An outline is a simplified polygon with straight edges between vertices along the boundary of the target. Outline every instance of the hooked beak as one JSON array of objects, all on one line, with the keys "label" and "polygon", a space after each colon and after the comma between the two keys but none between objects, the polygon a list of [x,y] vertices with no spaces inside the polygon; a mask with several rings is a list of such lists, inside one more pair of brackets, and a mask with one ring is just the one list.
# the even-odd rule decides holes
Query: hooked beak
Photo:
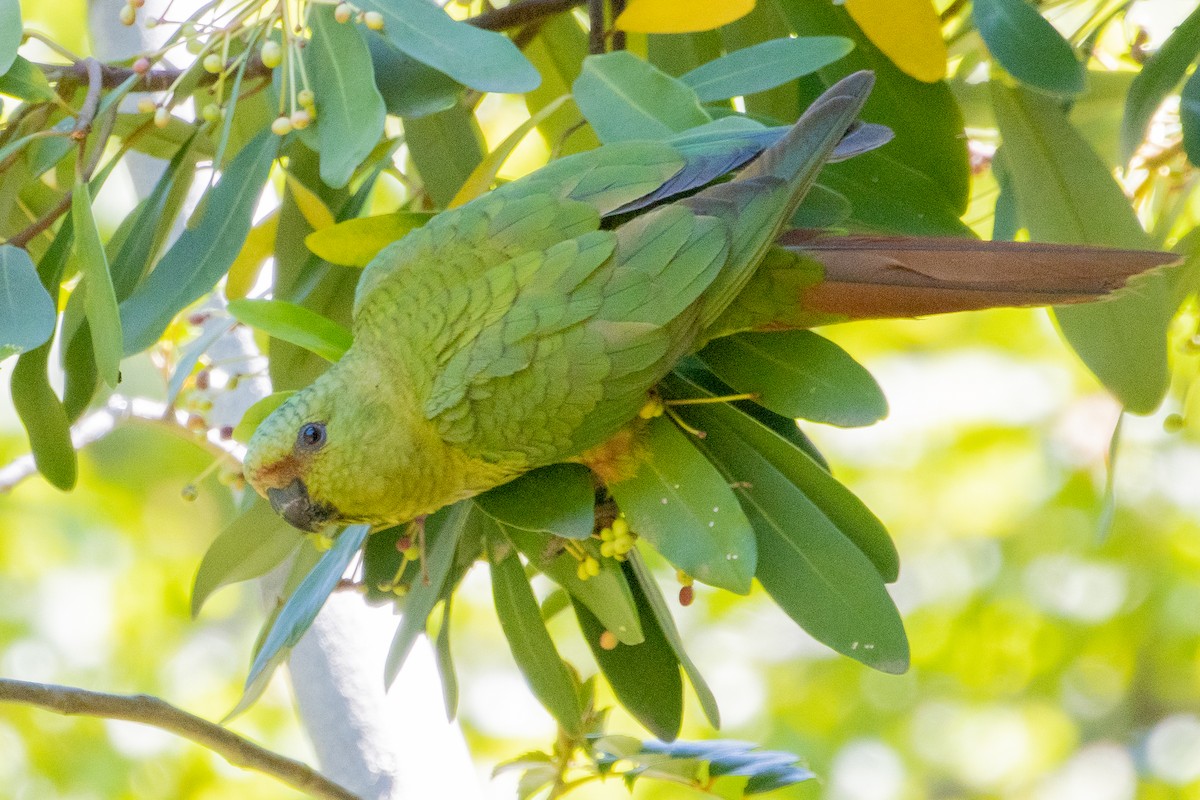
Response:
[{"label": "hooked beak", "polygon": [[338,511],[329,503],[312,503],[305,484],[297,478],[284,488],[267,488],[266,493],[272,508],[290,524],[298,529],[309,532],[317,532],[338,518]]}]

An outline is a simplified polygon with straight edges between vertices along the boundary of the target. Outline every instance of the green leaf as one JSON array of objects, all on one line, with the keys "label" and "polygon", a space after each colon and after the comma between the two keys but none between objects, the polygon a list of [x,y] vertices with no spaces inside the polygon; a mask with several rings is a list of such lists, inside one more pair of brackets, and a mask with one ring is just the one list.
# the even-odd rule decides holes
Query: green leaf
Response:
[{"label": "green leaf", "polygon": [[590,470],[580,464],[556,464],[531,471],[512,481],[480,495],[476,500],[482,510],[500,522],[526,531],[542,531],[566,538],[584,540],[592,536],[594,525],[594,485]]},{"label": "green leaf", "polygon": [[457,193],[484,157],[484,143],[481,131],[473,113],[460,103],[445,111],[418,118],[405,118],[404,123],[405,140],[414,163],[430,197],[438,208],[448,207]]},{"label": "green leaf", "polygon": [[[51,102],[57,97],[41,69],[19,55],[14,59],[5,73],[0,76],[0,93],[16,97],[31,103]],[[2,20],[0,20],[0,36],[7,32]],[[17,36],[22,35],[19,25],[16,30]],[[0,0],[1,5],[12,0]],[[73,119],[70,124],[74,125]]]},{"label": "green leaf", "polygon": [[584,60],[582,71],[572,86],[576,103],[603,143],[642,139],[661,140],[712,120],[702,108],[694,90],[685,83],[666,74],[626,50],[595,56],[589,56]]},{"label": "green leaf", "polygon": [[635,532],[649,542],[673,565],[703,582],[741,594],[749,592],[756,564],[753,530],[742,512],[728,483],[695,448],[692,442],[664,416],[649,422],[644,440],[647,453],[634,477],[608,485],[610,491]]},{"label": "green leaf", "polygon": [[389,113],[397,116],[417,118],[448,109],[459,101],[463,87],[447,75],[402,53],[383,36],[367,29],[365,35],[372,61],[375,83]]},{"label": "green leaf", "polygon": [[854,212],[853,204],[843,195],[821,184],[814,184],[806,194],[790,221],[789,226],[793,228],[832,228],[840,225],[850,218]]},{"label": "green leaf", "polygon": [[618,700],[648,731],[663,740],[674,740],[680,732],[683,707],[682,683],[679,661],[657,622],[644,594],[634,580],[633,587],[638,617],[645,637],[641,643],[632,645],[620,642],[611,650],[601,647],[601,637],[607,628],[587,606],[573,599],[573,606],[584,637]]},{"label": "green leaf", "polygon": [[[559,97],[571,93],[573,83],[580,73],[582,63],[587,54],[587,36],[573,14],[560,14],[550,18],[540,25],[537,33],[523,50],[542,76],[542,84],[536,89],[523,95],[530,115],[535,114]],[[567,155],[592,149],[600,143],[592,130],[585,122],[576,105],[571,101],[562,112],[551,115],[539,125],[539,131],[552,151]]]},{"label": "green leaf", "polygon": [[700,358],[722,379],[741,393],[753,393],[757,402],[778,414],[844,427],[868,426],[887,416],[887,403],[882,391],[869,372],[836,344],[810,331],[781,331],[762,333],[742,333],[714,340],[701,351]]},{"label": "green leaf", "polygon": [[641,765],[642,769],[633,771],[639,776],[689,780],[705,784],[705,790],[715,793],[724,791],[720,785],[722,780],[731,781],[723,786],[730,791],[718,796],[740,798],[747,794],[765,792],[814,778],[814,773],[796,764],[800,760],[795,754],[779,751],[759,750],[756,744],[735,740],[683,741],[670,743],[649,741],[641,742],[631,737],[609,735],[596,740],[596,749],[611,760],[624,759]]},{"label": "green leaf", "polygon": [[338,23],[334,18],[334,5],[320,4],[312,7],[309,19],[312,35],[304,53],[308,74],[311,78],[317,111],[316,131],[320,145],[320,177],[330,187],[340,188],[346,185],[357,168],[371,152],[383,134],[386,113],[383,99],[375,84],[370,50],[357,25]]},{"label": "green leaf", "polygon": [[1084,91],[1086,72],[1084,64],[1078,60],[1069,42],[1027,0],[975,0],[972,9],[972,18],[988,49],[1002,67],[1018,80],[1034,88],[1056,95],[1075,95]]},{"label": "green leaf", "polygon": [[[1131,84],[1126,98],[1121,130],[1121,160],[1127,162],[1143,139],[1153,115],[1169,93],[1183,78],[1188,68],[1200,54],[1200,7],[1196,7],[1146,62]],[[1186,116],[1187,112],[1182,107],[1180,112]],[[1198,163],[1196,157],[1192,157],[1193,164]]]},{"label": "green leaf", "polygon": [[258,577],[275,568],[298,548],[304,537],[285,523],[258,495],[252,495],[249,507],[223,529],[207,550],[200,564],[193,584],[191,610],[193,618],[198,615],[203,605],[214,592],[224,586]]},{"label": "green leaf", "polygon": [[539,607],[515,548],[494,524],[489,534],[489,555],[494,603],[500,623],[517,665],[537,698],[565,730],[572,735],[580,735],[582,710],[574,679],[558,653],[541,617]]},{"label": "green leaf", "polygon": [[176,314],[209,291],[235,260],[249,231],[253,213],[277,152],[280,139],[268,130],[262,132],[237,155],[216,185],[207,195],[206,202],[188,227],[160,260],[152,273],[120,306],[126,356],[139,352],[154,344]]},{"label": "green leaf", "polygon": [[233,432],[233,440],[243,444],[247,444],[260,423],[296,392],[294,391],[279,391],[271,394],[255,402],[245,413]]},{"label": "green leaf", "polygon": [[7,73],[14,62],[18,57],[17,53],[22,39],[23,27],[19,0],[0,0],[0,75]]},{"label": "green leaf", "polygon": [[423,568],[428,580],[421,578],[413,581],[405,598],[401,620],[389,649],[384,668],[385,685],[390,687],[402,668],[418,635],[426,631],[428,616],[442,595],[447,576],[453,563],[456,549],[471,516],[478,513],[469,499],[439,510],[425,521],[425,561]]},{"label": "green leaf", "polygon": [[[900,673],[908,668],[909,652],[902,622],[875,565],[842,531],[837,523],[784,471],[788,467],[744,437],[746,422],[737,427],[726,424],[737,419],[731,409],[714,406],[686,407],[688,421],[704,426],[708,435],[701,445],[732,481],[738,481],[740,501],[754,525],[760,556],[756,577],[780,607],[811,635],[839,652],[885,672]],[[813,463],[808,478],[833,480]]]},{"label": "green leaf", "polygon": [[1200,80],[1197,76],[1200,70],[1196,70],[1185,84],[1180,94],[1180,115],[1183,133],[1183,145],[1189,161],[1194,165],[1200,164]]},{"label": "green leaf", "polygon": [[344,529],[338,536],[332,548],[325,553],[285,603],[266,636],[253,662],[245,684],[247,691],[272,663],[278,663],[277,657],[294,647],[307,631],[363,544],[370,530],[369,525],[353,525]]},{"label": "green leaf", "polygon": [[[1006,155],[1005,160],[1021,221],[1033,240],[1055,243],[1103,245],[1131,249],[1153,249],[1124,193],[1103,162],[1073,128],[1056,104],[1030,92],[993,85],[993,100]],[[1134,288],[1112,299],[1088,305],[1055,309],[1055,314],[1063,334],[1097,377],[1131,412],[1149,413],[1159,406],[1169,382],[1166,341],[1167,328],[1177,306],[1168,275],[1161,271],[1133,279]]]},{"label": "green leaf", "polygon": [[[854,542],[873,564],[885,582],[895,582],[899,572],[899,558],[895,547],[885,527],[857,497],[830,474],[828,466],[791,420],[779,417],[752,402],[707,405],[700,410],[705,419],[714,415],[727,427],[735,431],[743,442],[766,459],[828,517],[847,538]],[[727,393],[727,388],[714,376],[693,363],[686,363],[663,384],[670,396],[710,398]],[[692,418],[696,408],[680,407],[685,417]]]},{"label": "green leaf", "polygon": [[36,267],[26,250],[5,244],[0,246],[0,362],[10,356],[36,348],[46,342],[53,335],[57,316],[54,301],[38,279]]},{"label": "green leaf", "polygon": [[76,291],[84,292],[84,306],[91,335],[94,355],[99,374],[110,387],[115,387],[120,380],[120,362],[122,354],[121,320],[106,255],[92,212],[90,194],[86,183],[77,180],[72,192],[71,210],[75,239],[75,252],[82,274],[81,282]]},{"label": "green leaf", "polygon": [[843,36],[779,38],[734,51],[722,57],[704,64],[681,76],[680,80],[691,87],[702,102],[711,102],[755,93],[770,89],[814,72],[840,59],[853,49],[853,43]]},{"label": "green leaf", "polygon": [[395,212],[388,214],[351,219],[311,233],[305,238],[305,244],[318,257],[335,264],[357,267],[365,266],[386,246],[398,240],[411,231],[424,225],[434,215],[426,212]]},{"label": "green leaf", "polygon": [[621,643],[634,646],[645,640],[633,594],[619,563],[611,558],[601,558],[598,545],[593,542],[584,543],[585,550],[600,563],[601,573],[582,581],[577,574],[579,561],[566,551],[561,540],[542,533],[521,530],[505,526],[505,531],[509,538],[526,557],[531,565],[564,588],[574,599],[582,603],[609,630],[613,632]]},{"label": "green leaf", "polygon": [[442,685],[444,705],[448,720],[452,721],[456,718],[459,695],[457,674],[452,659],[450,633],[452,595],[447,595],[443,601],[441,622],[434,650],[435,659]]},{"label": "green leaf", "polygon": [[481,29],[452,19],[441,8],[424,0],[364,0],[358,5],[367,10],[375,10],[383,15],[385,22],[383,33],[399,50],[468,86],[482,92],[522,93],[538,87],[540,75],[510,39],[498,33]]},{"label": "green leaf", "polygon": [[[827,165],[821,173],[822,183],[846,198],[852,205],[852,220],[877,231],[915,235],[973,236],[972,230],[960,220],[960,212],[934,179],[885,153],[872,151],[842,162]],[[889,154],[893,152],[890,143],[886,148]]]},{"label": "green leaf", "polygon": [[354,342],[350,331],[338,324],[302,306],[278,300],[258,300],[242,299],[229,302],[229,313],[240,322],[264,332],[273,337],[306,349],[331,362],[339,360]]},{"label": "green leaf", "polygon": [[704,713],[710,724],[715,728],[720,728],[719,711],[715,697],[693,661],[687,653],[681,636],[675,624],[669,608],[656,581],[636,548],[628,554],[628,562],[632,575],[631,584],[635,583],[643,593],[646,603],[659,627],[692,685]]}]

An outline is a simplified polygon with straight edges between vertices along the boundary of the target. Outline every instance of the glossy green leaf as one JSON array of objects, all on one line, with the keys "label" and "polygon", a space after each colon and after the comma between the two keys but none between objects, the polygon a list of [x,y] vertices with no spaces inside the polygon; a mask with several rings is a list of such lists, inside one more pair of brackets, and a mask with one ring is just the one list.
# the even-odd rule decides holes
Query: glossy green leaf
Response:
[{"label": "glossy green leaf", "polygon": [[657,582],[638,551],[634,549],[629,553],[628,562],[632,576],[631,583],[636,583],[643,594],[648,607],[693,688],[706,718],[714,728],[720,728],[720,716],[715,697],[695,664],[687,653],[681,636]]},{"label": "glossy green leaf", "polygon": [[853,49],[853,42],[843,37],[820,37],[779,38],[734,51],[722,57],[704,64],[681,76],[680,80],[692,88],[702,102],[710,102],[764,91],[812,73],[840,59]]},{"label": "glossy green leaf", "polygon": [[53,300],[39,281],[35,265],[26,250],[5,244],[0,246],[0,362],[12,355],[24,352],[40,346],[53,335],[57,316]]},{"label": "glossy green leaf", "polygon": [[566,538],[584,540],[592,536],[594,525],[595,488],[590,470],[580,464],[556,464],[528,472],[515,480],[480,495],[477,500],[482,510],[503,524],[529,531],[542,531]]},{"label": "glossy green leaf", "polygon": [[305,239],[306,246],[317,256],[331,263],[346,266],[362,267],[368,263],[386,246],[398,240],[411,231],[425,224],[434,215],[424,212],[396,212],[389,214],[350,219],[311,233]]},{"label": "glossy green leaf", "polygon": [[193,583],[191,606],[192,617],[196,617],[207,600],[215,591],[225,586],[260,576],[275,568],[297,549],[303,540],[302,535],[282,520],[267,503],[255,495],[251,495],[250,505],[219,534],[209,547],[202,559]]},{"label": "glossy green leaf", "polygon": [[664,416],[648,423],[644,441],[647,453],[634,477],[608,485],[610,491],[635,532],[649,542],[673,565],[703,582],[741,594],[749,591],[756,564],[753,530],[742,512],[728,483],[696,449],[693,442]]},{"label": "glossy green leaf", "polygon": [[837,345],[813,332],[800,330],[763,333],[742,333],[714,340],[699,355],[714,373],[740,393],[753,393],[757,402],[780,415],[845,427],[870,425],[887,416],[887,403],[882,391],[869,372]]},{"label": "glossy green leaf", "polygon": [[363,544],[370,529],[368,525],[354,525],[346,528],[339,534],[331,549],[324,553],[316,565],[303,579],[277,615],[255,658],[245,683],[247,688],[251,687],[268,666],[277,660],[278,655],[294,647],[307,631]]},{"label": "glossy green leaf", "polygon": [[[882,671],[900,673],[908,668],[909,653],[903,623],[876,567],[827,514],[782,470],[787,467],[775,461],[743,436],[743,431],[725,423],[736,418],[718,406],[687,407],[686,416],[691,423],[703,426],[708,435],[700,445],[722,468],[729,480],[737,482],[739,500],[754,525],[760,557],[756,576],[775,601],[798,624],[816,638],[841,653]],[[832,480],[815,465],[809,465],[810,476]]]},{"label": "glossy green leaf", "polygon": [[0,0],[0,75],[7,73],[17,57],[17,53],[22,39],[23,27],[19,0]]},{"label": "glossy green leaf", "polygon": [[398,116],[417,118],[448,109],[457,103],[463,91],[462,85],[443,73],[401,52],[381,34],[368,30],[363,32],[370,51],[375,82],[388,113]]},{"label": "glossy green leaf", "polygon": [[[54,92],[41,69],[19,55],[11,63],[9,67],[0,77],[0,94],[6,94],[32,103],[51,102],[55,97]],[[2,20],[0,22],[0,31],[5,31]],[[2,4],[13,0],[0,0]],[[20,36],[19,26],[16,34]]]},{"label": "glossy green leaf", "polygon": [[574,600],[573,607],[585,640],[619,702],[653,735],[667,741],[674,740],[680,732],[683,708],[683,688],[679,662],[656,620],[636,580],[633,585],[642,629],[646,635],[643,642],[633,645],[618,643],[614,649],[605,649],[601,644],[601,637],[608,628],[583,604]]},{"label": "glossy green leaf", "polygon": [[[393,638],[384,666],[385,686],[391,686],[404,664],[418,635],[426,631],[428,617],[442,595],[447,576],[453,563],[456,549],[471,515],[479,513],[469,499],[444,508],[427,518],[425,525],[425,559],[422,577],[413,581],[404,600],[401,621]],[[419,571],[420,567],[413,565],[412,569]]]},{"label": "glossy green leaf", "polygon": [[642,139],[666,140],[673,133],[684,131],[711,121],[692,88],[626,51],[620,51],[586,58],[579,76],[572,85],[576,103],[603,143]]},{"label": "glossy green leaf", "polygon": [[401,51],[471,88],[484,92],[523,93],[535,88],[540,82],[539,74],[515,45],[505,36],[454,20],[436,5],[423,0],[364,0],[359,4],[362,8],[382,13],[385,23],[382,33]]},{"label": "glossy green leaf", "polygon": [[448,595],[443,602],[441,620],[434,651],[435,661],[441,682],[445,709],[448,720],[452,721],[456,718],[459,696],[457,675],[452,658],[450,632],[452,597]]},{"label": "glossy green leaf", "polygon": [[[573,84],[580,72],[582,63],[587,54],[587,35],[573,14],[561,14],[550,18],[540,25],[537,34],[523,50],[542,76],[542,83],[538,88],[523,95],[530,115],[535,114],[557,98],[571,93]],[[591,128],[585,122],[576,104],[570,101],[561,112],[552,115],[539,125],[539,131],[553,152],[566,155],[592,149],[600,144]]]},{"label": "glossy green leaf", "polygon": [[[997,118],[1005,149],[1005,164],[1011,179],[1021,221],[1034,240],[1056,243],[1103,245],[1132,249],[1153,249],[1124,193],[1103,162],[1073,128],[1056,104],[1031,92],[994,85],[993,95]],[[1168,276],[1161,271],[1134,279],[1134,288],[1112,299],[1083,306],[1057,308],[1054,312],[1064,335],[1098,379],[1132,412],[1148,413],[1157,407],[1168,386],[1166,331],[1177,305]]]},{"label": "glossy green leaf", "polygon": [[277,152],[280,138],[265,130],[238,154],[207,197],[198,221],[194,220],[164,255],[148,278],[122,303],[120,309],[124,335],[124,353],[128,355],[139,352],[154,344],[176,314],[209,291],[235,260],[249,231],[253,213]]},{"label": "glossy green leaf", "polygon": [[875,231],[914,235],[973,236],[971,229],[960,220],[960,212],[933,179],[892,157],[893,150],[891,143],[879,151],[869,152],[840,163],[827,165],[821,173],[822,183],[850,201],[852,208],[851,220]]},{"label": "glossy green leaf", "polygon": [[1200,70],[1196,70],[1185,84],[1180,94],[1180,116],[1183,133],[1183,145],[1189,160],[1193,165],[1200,164],[1200,80],[1197,76]]},{"label": "glossy green leaf", "polygon": [[233,439],[238,442],[244,444],[248,443],[259,424],[296,392],[294,391],[279,391],[271,394],[255,402],[245,413],[233,432]]},{"label": "glossy green leaf", "polygon": [[278,300],[257,300],[243,299],[231,301],[228,307],[230,314],[242,323],[314,353],[331,362],[339,360],[354,342],[350,331],[338,324],[302,306]]},{"label": "glossy green leaf", "polygon": [[72,192],[71,212],[75,238],[75,254],[83,277],[76,291],[84,292],[84,306],[91,335],[94,355],[99,374],[110,387],[115,387],[120,380],[120,362],[122,355],[122,336],[121,321],[106,255],[92,212],[90,194],[86,183],[76,182]]},{"label": "glossy green leaf", "polygon": [[419,118],[405,118],[404,123],[405,140],[411,156],[424,183],[424,187],[437,207],[446,208],[484,157],[484,142],[478,123],[470,110],[461,104],[444,111]]},{"label": "glossy green leaf", "polygon": [[320,176],[325,183],[336,188],[345,186],[358,167],[372,151],[383,134],[386,113],[383,99],[375,84],[371,55],[358,25],[339,24],[334,18],[334,6],[326,4],[313,6],[308,18],[312,33],[304,54],[317,108],[316,130],[320,146]]},{"label": "glossy green leaf", "polygon": [[1057,95],[1073,95],[1081,93],[1085,87],[1086,68],[1076,56],[1069,42],[1041,15],[1036,7],[1025,0],[975,0],[972,7],[972,17],[976,27],[992,55],[1013,77],[1033,88]]},{"label": "glossy green leaf", "polygon": [[[1121,130],[1121,161],[1127,162],[1143,139],[1152,117],[1168,94],[1183,78],[1188,68],[1200,54],[1200,7],[1196,7],[1162,45],[1145,63],[1131,84],[1126,98]],[[1198,163],[1197,159],[1192,157],[1193,164]],[[1181,114],[1187,114],[1181,107]]]},{"label": "glossy green leaf", "polygon": [[618,562],[611,558],[601,558],[598,545],[591,541],[583,546],[601,565],[601,573],[582,581],[577,574],[579,561],[565,550],[561,541],[546,534],[521,530],[505,526],[505,533],[526,557],[531,565],[564,588],[574,599],[580,602],[626,645],[637,645],[645,639],[632,591]]},{"label": "glossy green leaf", "polygon": [[494,603],[500,623],[517,665],[537,698],[565,730],[573,735],[580,735],[582,710],[574,679],[558,653],[541,617],[537,602],[514,546],[496,529],[489,537],[489,555]]},{"label": "glossy green leaf", "polygon": [[194,135],[200,130],[197,125],[175,116],[170,117],[166,126],[160,128],[153,124],[154,112],[144,113],[118,113],[114,120],[113,135],[122,140],[130,139],[132,150],[170,161],[187,145],[200,155],[211,158],[215,152],[212,141],[207,137]]}]

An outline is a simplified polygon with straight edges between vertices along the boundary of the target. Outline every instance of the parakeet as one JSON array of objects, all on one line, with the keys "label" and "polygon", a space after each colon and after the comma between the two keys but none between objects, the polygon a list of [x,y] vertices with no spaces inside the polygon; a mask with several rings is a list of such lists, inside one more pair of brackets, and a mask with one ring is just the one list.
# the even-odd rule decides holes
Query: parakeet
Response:
[{"label": "parakeet", "polygon": [[[711,183],[758,152],[760,134],[746,134],[746,145],[710,158],[687,142],[621,142],[560,160],[437,217],[380,252],[360,277],[354,304],[354,344],[343,358],[307,388],[292,396],[259,426],[248,445],[244,475],[291,525],[312,532],[334,523],[398,524],[492,488],[542,465],[582,459],[623,432],[647,402],[648,394],[678,361],[714,336],[755,328],[804,325],[873,313],[869,297],[861,313],[841,309],[819,292],[841,275],[846,285],[878,285],[878,273],[896,272],[897,292],[938,279],[888,259],[876,239],[774,243],[825,163],[887,142],[886,129],[857,122],[873,84],[873,75],[860,71],[829,88],[785,134],[726,182]],[[1044,299],[1057,302],[1096,292],[1065,282]],[[950,289],[968,295],[989,280],[982,276]],[[838,256],[852,240],[863,260]],[[803,312],[798,292],[815,291]],[[1136,266],[1108,280],[1117,286]]]}]

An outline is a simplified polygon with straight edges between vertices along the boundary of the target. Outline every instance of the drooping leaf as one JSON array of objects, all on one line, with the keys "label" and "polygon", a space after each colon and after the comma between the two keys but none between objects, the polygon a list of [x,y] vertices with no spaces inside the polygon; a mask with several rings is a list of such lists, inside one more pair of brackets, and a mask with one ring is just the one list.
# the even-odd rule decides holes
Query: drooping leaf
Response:
[{"label": "drooping leaf", "polygon": [[370,529],[369,525],[353,525],[346,528],[339,534],[332,548],[325,553],[313,569],[303,579],[279,612],[256,655],[245,684],[248,690],[272,663],[277,663],[277,657],[294,647],[307,631],[363,544]]},{"label": "drooping leaf", "polygon": [[459,694],[457,674],[452,660],[450,631],[452,596],[447,595],[443,601],[441,622],[434,648],[435,660],[442,686],[443,698],[447,719],[452,721],[456,718]]},{"label": "drooping leaf", "polygon": [[300,546],[303,538],[297,531],[289,526],[261,499],[253,494],[250,505],[219,534],[209,547],[201,561],[193,583],[191,609],[193,618],[198,615],[203,605],[214,592],[225,586],[260,576],[275,568]]},{"label": "drooping leaf", "polygon": [[586,57],[581,73],[573,85],[574,99],[602,143],[642,139],[666,139],[673,133],[687,130],[711,121],[692,88],[626,51]]},{"label": "drooping leaf", "polygon": [[12,355],[22,353],[40,346],[53,335],[57,315],[53,300],[38,279],[37,270],[26,250],[5,244],[0,246],[0,362]]},{"label": "drooping leaf", "polygon": [[608,485],[618,506],[628,518],[631,529],[649,542],[672,564],[703,582],[741,594],[749,591],[756,564],[753,529],[742,512],[728,483],[668,419],[661,417],[649,422],[645,438],[646,455],[634,477]]},{"label": "drooping leaf", "polygon": [[398,240],[411,231],[425,224],[434,215],[423,212],[395,212],[390,214],[344,220],[331,227],[312,232],[305,238],[305,243],[310,250],[319,257],[334,264],[357,267],[365,266],[386,246]]},{"label": "drooping leaf", "polygon": [[559,654],[542,620],[537,602],[516,550],[494,523],[488,538],[494,604],[500,623],[517,665],[537,698],[565,730],[574,735],[580,734],[582,710],[575,682]]},{"label": "drooping leaf", "polygon": [[99,374],[110,387],[115,387],[120,379],[120,362],[122,354],[122,331],[117,302],[107,259],[92,212],[90,194],[86,183],[77,181],[72,191],[71,212],[75,238],[75,252],[82,274],[82,280],[76,291],[84,292],[84,306],[91,335],[94,355]]},{"label": "drooping leaf", "polygon": [[207,197],[198,222],[184,231],[159,262],[156,269],[120,306],[125,355],[140,352],[153,344],[178,312],[208,292],[220,277],[226,273],[241,249],[251,225],[251,218],[277,152],[279,138],[269,131],[264,131],[238,154]]},{"label": "drooping leaf", "polygon": [[389,114],[415,118],[442,111],[456,104],[464,90],[462,85],[443,73],[401,52],[381,34],[368,30],[364,33],[371,55],[375,82]]},{"label": "drooping leaf", "polygon": [[887,403],[882,391],[869,372],[833,342],[810,331],[781,331],[766,333],[743,333],[714,340],[699,355],[713,371],[738,392],[753,393],[760,404],[780,415],[845,427],[870,425],[887,415]]},{"label": "drooping leaf", "polygon": [[1126,98],[1121,130],[1121,160],[1128,161],[1143,138],[1155,112],[1169,93],[1183,78],[1188,68],[1200,54],[1200,7],[1196,7],[1175,30],[1155,53],[1148,59],[1130,85]]},{"label": "drooping leaf", "polygon": [[693,781],[713,793],[720,791],[715,783],[731,776],[742,780],[731,785],[732,793],[718,796],[739,798],[746,795],[770,791],[814,778],[814,773],[798,765],[799,757],[788,752],[761,750],[755,743],[733,740],[683,741],[668,743],[651,741],[641,742],[631,737],[611,735],[597,739],[596,749],[607,756],[605,761],[628,760],[640,766],[630,772],[637,777],[661,777],[672,780]]},{"label": "drooping leaf", "polygon": [[594,526],[594,486],[590,471],[580,464],[557,464],[531,471],[515,480],[480,495],[476,501],[484,512],[506,525],[530,531],[540,531],[571,539],[588,539],[592,534]]},{"label": "drooping leaf", "polygon": [[[31,103],[50,102],[55,98],[54,92],[41,69],[17,54],[9,67],[0,77],[0,93],[16,97]],[[9,31],[0,19],[0,37]],[[19,25],[16,29],[18,39],[21,34]],[[0,0],[0,2],[12,2],[12,0]]]},{"label": "drooping leaf", "polygon": [[[560,585],[575,600],[582,604],[625,645],[637,645],[645,639],[631,589],[619,564],[613,558],[602,558],[594,541],[583,545],[586,552],[601,564],[600,573],[583,580],[578,575],[579,561],[567,552],[561,541],[547,534],[527,531],[505,526],[508,537],[526,557],[531,565]],[[547,609],[543,607],[544,619]]]},{"label": "drooping leaf", "polygon": [[243,299],[231,301],[228,308],[231,315],[244,324],[262,331],[273,337],[306,349],[331,362],[339,360],[354,342],[350,331],[338,324],[302,306],[278,300],[255,300]]},{"label": "drooping leaf", "polygon": [[243,444],[247,444],[260,423],[296,392],[290,390],[272,393],[254,403],[245,413],[233,432],[233,440]]},{"label": "drooping leaf", "polygon": [[600,640],[607,628],[588,607],[577,600],[573,600],[573,607],[585,639],[618,700],[648,730],[660,739],[671,740],[678,736],[681,726],[683,706],[682,684],[679,661],[657,622],[642,591],[636,581],[632,581],[636,611],[645,636],[643,642],[631,645],[619,641],[613,649],[606,649]]},{"label": "drooping leaf", "polygon": [[471,88],[484,92],[522,93],[538,87],[540,75],[510,39],[500,34],[471,26],[453,19],[437,6],[422,0],[364,0],[360,7],[382,13],[385,23],[382,33],[401,51]]},{"label": "drooping leaf", "polygon": [[228,300],[235,300],[245,298],[253,288],[266,261],[272,256],[278,229],[279,214],[276,210],[250,230],[228,273],[225,286],[225,295]]},{"label": "drooping leaf", "polygon": [[356,169],[371,152],[383,133],[386,112],[383,99],[375,84],[370,52],[358,25],[340,24],[334,19],[334,7],[328,3],[313,6],[308,16],[312,34],[304,53],[308,74],[311,78],[317,111],[316,129],[320,145],[320,174],[323,181],[334,188],[345,187]]},{"label": "drooping leaf", "polygon": [[822,37],[781,38],[768,41],[739,50],[704,64],[681,76],[680,80],[691,87],[703,103],[761,92],[814,72],[840,59],[853,48],[853,42],[843,37]]},{"label": "drooping leaf", "polygon": [[942,37],[940,20],[931,0],[845,0],[846,10],[866,35],[893,63],[907,74],[926,83],[939,81],[946,75],[947,48]]},{"label": "drooping leaf", "polygon": [[331,227],[336,223],[332,212],[318,194],[289,172],[284,171],[285,183],[292,200],[308,224],[316,231]]},{"label": "drooping leaf", "polygon": [[0,0],[0,75],[7,73],[17,57],[18,49],[21,44],[23,29],[19,0]]},{"label": "drooping leaf", "polygon": [[972,17],[976,27],[992,55],[1016,79],[1034,88],[1056,95],[1075,95],[1085,90],[1085,65],[1077,59],[1069,42],[1027,0],[976,0],[972,7]]},{"label": "drooping leaf", "polygon": [[[405,138],[411,156],[424,183],[425,189],[437,207],[446,208],[485,156],[482,133],[474,116],[464,105],[458,104],[444,111],[418,118],[405,118],[404,123]],[[426,0],[415,0],[422,3]]]},{"label": "drooping leaf", "polygon": [[[1021,221],[1035,240],[1056,243],[1104,245],[1129,249],[1154,249],[1124,194],[1107,167],[1078,134],[1055,103],[1027,91],[993,86],[993,98],[1006,156],[1004,162],[1011,179]],[[1158,406],[1168,385],[1166,331],[1177,305],[1168,275],[1160,271],[1136,278],[1136,289],[1104,302],[1056,309],[1055,315],[1066,338],[1097,377],[1131,412],[1148,413]]]},{"label": "drooping leaf", "polygon": [[443,588],[453,563],[456,549],[471,516],[478,513],[469,499],[439,510],[425,521],[425,560],[423,565],[413,565],[414,570],[423,570],[422,577],[413,581],[405,598],[401,620],[389,649],[384,668],[385,685],[390,687],[401,670],[418,635],[426,631],[428,617],[443,593]]},{"label": "drooping leaf", "polygon": [[712,30],[746,15],[754,8],[755,0],[631,0],[614,22],[614,27],[620,30],[637,33],[674,34]]}]

